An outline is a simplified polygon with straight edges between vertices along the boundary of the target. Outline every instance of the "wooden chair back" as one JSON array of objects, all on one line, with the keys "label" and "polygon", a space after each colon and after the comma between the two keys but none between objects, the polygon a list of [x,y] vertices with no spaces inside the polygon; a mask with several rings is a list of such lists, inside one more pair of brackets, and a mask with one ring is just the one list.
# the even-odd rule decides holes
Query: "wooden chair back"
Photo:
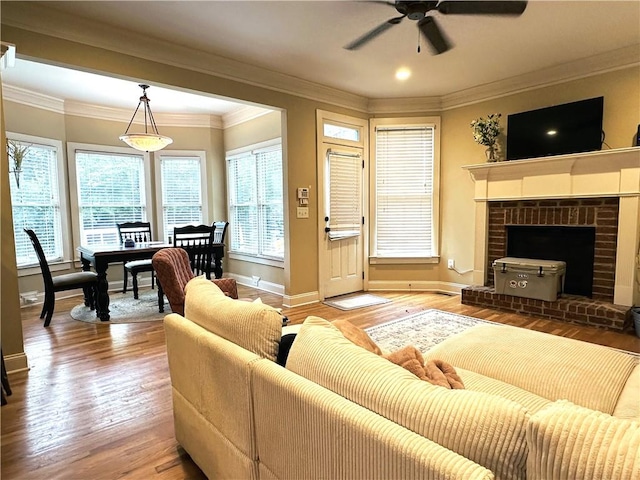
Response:
[{"label": "wooden chair back", "polygon": [[33,245],[35,251],[37,255],[43,278],[45,287],[45,291],[53,288],[53,281],[49,265],[42,247],[40,242],[37,236],[33,230],[24,228],[24,230],[29,237]]},{"label": "wooden chair back", "polygon": [[189,225],[187,226],[174,228],[174,247],[186,250],[190,260],[191,268],[195,275],[200,275],[205,274],[210,279],[212,259],[212,249],[215,227],[207,225]]},{"label": "wooden chair back", "polygon": [[215,228],[213,242],[219,244],[224,244],[225,239],[227,230],[229,223],[225,221],[219,221],[212,223]]},{"label": "wooden chair back", "polygon": [[130,239],[137,243],[147,243],[152,241],[152,238],[150,222],[124,222],[117,225],[118,232],[121,244],[124,244],[125,240]]}]

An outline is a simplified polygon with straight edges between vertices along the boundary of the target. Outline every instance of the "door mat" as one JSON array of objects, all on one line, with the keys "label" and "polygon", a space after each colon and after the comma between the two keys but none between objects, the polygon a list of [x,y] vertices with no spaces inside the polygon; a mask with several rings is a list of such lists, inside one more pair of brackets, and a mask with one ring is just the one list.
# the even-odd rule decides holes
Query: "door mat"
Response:
[{"label": "door mat", "polygon": [[425,311],[403,318],[365,329],[374,342],[378,344],[381,349],[388,351],[396,351],[408,345],[414,345],[420,352],[425,352],[451,336],[481,323],[499,325],[503,324],[433,309]]},{"label": "door mat", "polygon": [[75,320],[97,324],[135,323],[155,321],[162,321],[167,314],[171,313],[171,309],[165,296],[164,313],[160,313],[158,307],[158,297],[157,290],[139,291],[139,300],[133,299],[133,292],[129,291],[125,293],[117,292],[109,292],[110,302],[109,306],[110,314],[110,320],[104,322],[97,318],[95,310],[91,310],[83,304],[73,307],[70,313],[71,317]]},{"label": "door mat", "polygon": [[359,308],[382,304],[391,302],[391,300],[378,296],[366,293],[357,293],[355,294],[350,294],[337,297],[333,297],[328,299],[323,302],[326,305],[342,310],[351,310]]}]

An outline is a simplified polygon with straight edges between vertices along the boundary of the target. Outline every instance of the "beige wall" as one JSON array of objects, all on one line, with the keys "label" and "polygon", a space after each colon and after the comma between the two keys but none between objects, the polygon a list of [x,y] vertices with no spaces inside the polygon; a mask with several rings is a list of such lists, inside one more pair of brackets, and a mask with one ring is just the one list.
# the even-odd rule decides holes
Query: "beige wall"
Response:
[{"label": "beige wall", "polygon": [[[604,95],[604,128],[606,135],[606,142],[612,149],[634,146],[633,140],[640,121],[640,67],[633,67],[513,95],[443,112],[442,119],[441,221],[442,225],[441,240],[441,253],[443,260],[439,266],[439,276],[442,281],[460,283],[471,283],[471,273],[461,276],[447,269],[446,258],[454,258],[459,271],[473,268],[473,240],[475,233],[474,216],[473,183],[467,171],[462,170],[461,166],[485,162],[484,147],[474,142],[469,124],[475,118],[496,112],[503,113],[503,125],[506,129],[506,116],[512,113]],[[499,140],[504,148],[505,138],[503,134]],[[635,262],[632,257],[628,262]]]},{"label": "beige wall", "polygon": [[7,358],[7,369],[11,370],[22,367],[26,367],[26,359],[24,355],[23,339],[20,308],[19,307],[19,291],[16,264],[13,229],[6,227],[13,225],[9,179],[8,155],[5,146],[6,142],[5,131],[5,111],[1,86],[0,87],[0,105],[3,109],[0,113],[0,139],[2,147],[0,151],[1,164],[0,171],[0,195],[1,201],[0,222],[2,226],[0,233],[0,288],[1,292],[0,307],[0,337],[2,341],[3,354],[8,357],[17,356],[23,359],[22,365],[11,365]]}]

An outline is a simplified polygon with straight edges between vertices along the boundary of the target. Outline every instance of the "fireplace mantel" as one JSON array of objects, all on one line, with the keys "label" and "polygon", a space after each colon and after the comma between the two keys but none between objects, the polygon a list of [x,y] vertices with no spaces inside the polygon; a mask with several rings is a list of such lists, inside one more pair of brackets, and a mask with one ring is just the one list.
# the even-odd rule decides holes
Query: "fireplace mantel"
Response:
[{"label": "fireplace mantel", "polygon": [[522,160],[471,165],[461,167],[469,171],[475,183],[475,192],[474,197],[476,201],[521,199],[621,196],[638,195],[640,191],[640,147],[628,148]]},{"label": "fireplace mantel", "polygon": [[640,239],[640,147],[619,149],[504,162],[476,164],[462,167],[469,172],[475,183],[474,198],[476,203],[475,216],[474,284],[486,285],[486,272],[488,223],[488,202],[510,200],[620,197],[620,205],[617,245],[614,304],[629,306],[640,304],[640,294],[636,286],[638,271],[637,261]]}]

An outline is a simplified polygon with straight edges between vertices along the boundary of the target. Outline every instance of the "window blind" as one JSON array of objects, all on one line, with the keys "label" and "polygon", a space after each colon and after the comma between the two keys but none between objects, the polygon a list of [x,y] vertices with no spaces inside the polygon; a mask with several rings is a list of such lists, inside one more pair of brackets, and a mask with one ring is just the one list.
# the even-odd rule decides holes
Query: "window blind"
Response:
[{"label": "window blind", "polygon": [[203,223],[202,210],[202,194],[201,161],[199,157],[181,157],[161,156],[161,177],[163,220],[163,230],[166,236],[172,235],[173,229],[177,226],[182,226],[192,224],[199,224]]},{"label": "window blind", "polygon": [[270,147],[242,152],[228,157],[228,184],[231,251],[251,255],[280,259],[284,258],[284,228],[282,174],[282,152],[281,143]]},{"label": "window blind", "polygon": [[118,238],[116,224],[131,221],[146,221],[145,189],[144,178],[144,163],[142,155],[84,151],[76,150],[75,155],[77,177],[81,243],[88,245],[118,243]]},{"label": "window blind", "polygon": [[330,152],[328,156],[329,196],[329,206],[328,211],[330,232],[329,239],[337,239],[360,234],[362,219],[361,207],[362,201],[361,183],[362,175],[362,160],[361,156],[342,155],[336,152]]},{"label": "window blind", "polygon": [[10,160],[10,184],[17,267],[38,264],[38,259],[29,238],[23,228],[33,229],[42,245],[47,260],[52,261],[61,260],[63,256],[63,248],[61,222],[60,200],[58,180],[58,167],[57,150],[51,146],[15,141],[21,147],[28,147],[19,172],[19,186],[12,162]]},{"label": "window blind", "polygon": [[376,255],[382,257],[426,257],[434,255],[433,233],[433,213],[434,131],[433,127],[377,127],[376,132],[376,212],[375,245]]}]

